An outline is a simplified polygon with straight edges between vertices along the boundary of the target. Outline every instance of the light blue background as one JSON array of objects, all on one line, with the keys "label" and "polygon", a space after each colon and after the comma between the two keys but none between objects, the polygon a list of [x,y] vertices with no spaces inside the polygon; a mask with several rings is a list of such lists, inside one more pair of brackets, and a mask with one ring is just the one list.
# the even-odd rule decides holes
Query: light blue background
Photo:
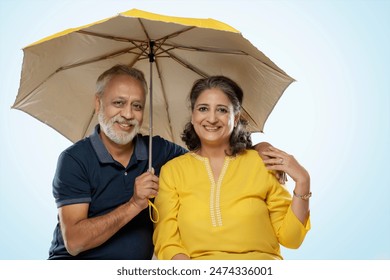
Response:
[{"label": "light blue background", "polygon": [[[338,259],[390,259],[390,185],[389,181],[390,137],[390,19],[390,1],[384,1],[162,1],[130,1],[118,0],[96,1],[50,0],[44,1],[0,0],[0,133],[0,259],[21,260],[46,259],[56,221],[57,210],[51,192],[51,183],[59,153],[71,143],[56,132],[23,112],[10,109],[17,94],[23,55],[23,47],[53,33],[99,20],[133,8],[174,16],[205,18],[210,17],[227,23],[234,27],[297,81],[289,87],[266,123],[265,134],[254,137],[258,141],[267,141],[292,154],[308,169],[311,175],[313,196],[311,200],[312,228],[300,250],[282,249],[286,259],[313,259],[317,260]],[[293,187],[289,180],[289,190]]]}]

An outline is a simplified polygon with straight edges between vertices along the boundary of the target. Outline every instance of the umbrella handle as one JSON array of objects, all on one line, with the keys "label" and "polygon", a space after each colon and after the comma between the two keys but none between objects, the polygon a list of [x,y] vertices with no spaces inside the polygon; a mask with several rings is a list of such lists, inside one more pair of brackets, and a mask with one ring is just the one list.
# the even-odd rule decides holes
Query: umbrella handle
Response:
[{"label": "umbrella handle", "polygon": [[[149,214],[150,218],[153,223],[157,223],[159,220],[159,213],[157,207],[152,203],[150,199],[148,199],[149,209]],[[153,208],[155,211],[156,215],[156,219],[153,218]]]}]

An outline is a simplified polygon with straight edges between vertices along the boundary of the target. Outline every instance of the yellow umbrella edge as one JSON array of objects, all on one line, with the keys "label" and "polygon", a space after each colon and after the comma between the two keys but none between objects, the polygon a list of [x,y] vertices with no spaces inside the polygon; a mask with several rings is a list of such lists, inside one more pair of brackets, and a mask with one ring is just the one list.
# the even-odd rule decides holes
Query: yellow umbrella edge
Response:
[{"label": "yellow umbrella edge", "polygon": [[136,9],[133,9],[119,14],[121,15],[131,17],[135,17],[142,18],[150,20],[160,21],[170,23],[175,23],[184,25],[189,26],[193,26],[201,28],[216,29],[216,30],[227,31],[236,33],[240,33],[239,31],[227,24],[217,20],[209,18],[191,18],[181,17],[169,16],[153,13],[148,12]]},{"label": "yellow umbrella edge", "polygon": [[237,33],[241,33],[239,31],[227,24],[220,21],[209,18],[190,18],[169,16],[153,13],[148,12],[137,9],[132,9],[125,12],[122,12],[115,16],[107,18],[88,24],[74,28],[70,28],[46,37],[26,46],[22,49],[25,49],[52,39],[63,36],[76,31],[107,21],[117,16],[134,17],[157,21],[160,21],[170,23],[175,23],[188,26],[195,26],[195,27],[212,29]]},{"label": "yellow umbrella edge", "polygon": [[110,18],[103,19],[95,22],[78,27],[72,28],[67,29],[56,33],[49,36],[43,38],[35,42],[30,44],[23,48],[24,49],[25,49],[52,39],[58,38],[59,37],[64,36],[70,33],[86,28],[90,26],[104,22],[114,17],[110,17]]}]

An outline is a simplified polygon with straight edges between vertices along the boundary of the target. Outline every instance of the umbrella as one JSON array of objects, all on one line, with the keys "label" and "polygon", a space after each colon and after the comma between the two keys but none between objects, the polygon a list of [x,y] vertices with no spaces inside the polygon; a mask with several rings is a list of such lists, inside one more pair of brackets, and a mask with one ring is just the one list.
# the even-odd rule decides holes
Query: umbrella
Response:
[{"label": "umbrella", "polygon": [[24,54],[19,91],[12,108],[22,110],[53,128],[71,141],[75,142],[89,135],[97,122],[93,101],[96,79],[104,71],[116,64],[125,64],[130,65],[144,72],[149,84],[150,103],[146,104],[144,122],[141,131],[152,136],[153,132],[169,140],[182,145],[180,135],[185,124],[189,120],[190,112],[186,105],[186,99],[193,83],[196,79],[213,75],[226,75],[240,84],[244,91],[243,112],[249,122],[249,128],[254,132],[262,132],[266,120],[284,91],[294,79],[289,76],[231,26],[216,20],[174,17],[155,14],[133,9],[109,18],[83,26],[66,30],[43,39],[28,46],[23,49]]}]

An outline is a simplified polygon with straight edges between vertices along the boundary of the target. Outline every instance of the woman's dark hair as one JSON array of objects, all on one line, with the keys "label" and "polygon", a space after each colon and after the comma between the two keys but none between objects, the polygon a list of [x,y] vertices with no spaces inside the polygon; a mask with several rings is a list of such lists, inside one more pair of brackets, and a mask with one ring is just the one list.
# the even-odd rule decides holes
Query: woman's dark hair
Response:
[{"label": "woman's dark hair", "polygon": [[[193,111],[197,99],[202,92],[208,89],[217,88],[224,92],[231,102],[234,109],[234,115],[240,112],[243,99],[243,92],[239,85],[229,78],[222,76],[211,76],[211,77],[200,79],[195,82],[192,88],[189,96],[189,100],[191,108],[191,111]],[[233,155],[234,156],[252,147],[251,134],[246,128],[248,122],[240,114],[240,118],[230,137],[230,146],[231,150],[225,152],[229,155]],[[185,128],[181,136],[181,138],[190,151],[196,151],[202,146],[199,138],[195,131],[191,122],[188,122],[185,126]]]}]

